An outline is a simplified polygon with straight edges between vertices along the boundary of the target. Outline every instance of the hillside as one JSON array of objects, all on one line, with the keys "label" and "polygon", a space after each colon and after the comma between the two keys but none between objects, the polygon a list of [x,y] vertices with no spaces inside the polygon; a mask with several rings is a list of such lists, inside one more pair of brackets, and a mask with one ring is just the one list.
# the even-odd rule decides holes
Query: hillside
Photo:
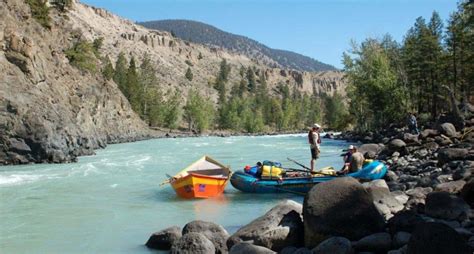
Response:
[{"label": "hillside", "polygon": [[[85,5],[75,1],[64,13],[50,7],[48,27],[42,26],[24,0],[8,0],[0,2],[0,70],[4,75],[0,75],[0,164],[14,164],[36,162],[68,162],[76,160],[77,156],[91,154],[97,149],[112,143],[133,141],[161,134],[150,131],[148,125],[133,111],[129,102],[114,81],[105,79],[101,72],[104,67],[104,59],[110,59],[113,64],[122,52],[128,61],[134,56],[138,67],[146,54],[153,64],[157,81],[155,85],[164,91],[178,91],[182,97],[181,103],[185,102],[189,91],[194,90],[216,102],[219,96],[212,86],[224,58],[231,68],[228,79],[228,85],[237,85],[241,79],[240,68],[246,68],[265,75],[270,91],[274,91],[278,85],[283,84],[307,94],[322,95],[345,94],[344,74],[338,71],[316,72],[303,72],[270,67],[245,55],[234,53],[227,50],[188,42],[174,37],[170,33],[150,30],[115,15],[105,10]],[[95,60],[98,71],[81,70],[71,63],[72,59],[67,54],[81,42],[90,45],[99,38],[103,43],[97,53],[100,57]],[[194,79],[188,80],[185,76],[187,69],[192,69]]]},{"label": "hillside", "polygon": [[270,48],[256,41],[241,35],[237,35],[223,31],[213,26],[201,22],[185,20],[161,20],[157,21],[140,22],[139,24],[151,29],[162,30],[171,32],[177,37],[188,41],[216,47],[220,47],[231,51],[237,53],[245,55],[251,58],[256,59],[269,66],[286,69],[292,69],[302,71],[333,71],[337,69],[330,65],[318,61],[314,59],[294,52]]}]

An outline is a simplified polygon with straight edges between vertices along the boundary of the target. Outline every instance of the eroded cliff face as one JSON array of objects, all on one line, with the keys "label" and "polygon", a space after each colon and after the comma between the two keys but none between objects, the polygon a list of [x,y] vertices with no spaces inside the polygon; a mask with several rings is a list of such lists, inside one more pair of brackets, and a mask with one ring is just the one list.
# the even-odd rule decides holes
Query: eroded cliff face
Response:
[{"label": "eroded cliff face", "polygon": [[[226,60],[231,69],[227,86],[238,84],[241,78],[239,74],[241,67],[255,67],[257,72],[262,71],[266,74],[267,81],[270,91],[279,84],[287,84],[291,87],[295,86],[303,92],[332,95],[336,92],[345,96],[346,85],[343,73],[339,71],[309,72],[271,68],[272,64],[265,61],[252,59],[245,55],[230,52],[222,48],[210,47],[204,45],[188,42],[172,36],[168,32],[151,30],[119,17],[105,10],[76,3],[68,13],[70,24],[76,31],[80,31],[83,37],[90,41],[100,37],[104,38],[102,50],[103,54],[110,57],[114,63],[119,53],[123,51],[129,60],[132,55],[140,62],[146,53],[156,65],[157,76],[161,87],[167,89],[180,90],[185,97],[190,89],[197,88],[203,93],[217,100],[217,93],[211,86],[217,76],[222,59]],[[193,73],[193,81],[185,79],[185,72],[189,66]]]},{"label": "eroded cliff face", "polygon": [[93,150],[105,146],[109,143],[131,141],[144,138],[150,135],[147,127],[131,109],[129,103],[114,83],[103,80],[101,77],[80,71],[70,65],[63,51],[70,46],[70,26],[64,17],[52,12],[52,30],[45,29],[33,19],[28,6],[22,0],[5,0],[0,3],[0,154],[0,164],[13,164],[33,162],[66,162],[73,161],[80,155],[93,154]]},{"label": "eroded cliff face", "polygon": [[[133,55],[139,63],[146,53],[156,65],[157,77],[161,88],[167,90],[179,90],[185,99],[190,89],[197,89],[217,102],[217,92],[211,87],[223,58],[231,65],[228,86],[238,84],[241,78],[239,72],[241,68],[255,67],[256,71],[265,73],[270,92],[279,84],[287,84],[291,87],[295,86],[303,92],[332,95],[336,92],[345,96],[344,74],[340,72],[321,72],[317,73],[271,68],[263,63],[238,54],[231,53],[225,50],[187,42],[173,37],[169,33],[149,30],[112,14],[108,11],[73,2],[73,6],[63,14],[52,8],[49,15],[52,20],[50,29],[45,29],[33,18],[29,6],[22,0],[5,0],[0,3],[0,164],[14,164],[34,162],[68,162],[76,160],[77,156],[93,154],[94,149],[104,147],[110,143],[133,141],[160,134],[150,131],[144,122],[132,110],[129,103],[113,81],[107,81],[100,75],[81,71],[70,65],[64,52],[72,46],[74,37],[78,36],[90,42],[100,37],[104,38],[100,53],[115,62],[120,52],[124,52],[128,59]],[[194,78],[191,82],[185,78],[185,72],[189,66],[192,70]]]}]

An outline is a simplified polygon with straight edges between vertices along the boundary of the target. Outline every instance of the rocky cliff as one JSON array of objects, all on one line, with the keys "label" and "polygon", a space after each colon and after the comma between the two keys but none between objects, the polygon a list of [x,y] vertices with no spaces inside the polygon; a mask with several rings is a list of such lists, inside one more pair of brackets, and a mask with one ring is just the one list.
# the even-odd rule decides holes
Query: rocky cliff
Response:
[{"label": "rocky cliff", "polygon": [[[192,43],[175,38],[166,32],[152,31],[103,10],[75,2],[64,14],[51,7],[49,14],[51,19],[50,28],[44,28],[33,17],[29,6],[22,0],[5,0],[0,3],[0,114],[0,164],[15,164],[33,162],[66,162],[73,161],[80,155],[92,154],[94,149],[104,147],[110,143],[133,141],[154,135],[132,110],[128,102],[113,81],[106,81],[101,75],[81,71],[71,65],[66,56],[65,51],[73,46],[73,38],[80,37],[91,42],[95,39],[102,37],[104,42],[100,53],[114,62],[121,51],[129,58],[134,55],[139,63],[146,53],[156,65],[157,76],[162,88],[168,90],[180,90],[185,98],[189,89],[196,89],[217,101],[217,93],[212,87],[220,62],[225,58],[232,68],[229,78],[229,85],[237,84],[241,78],[239,72],[241,67],[254,67],[259,72],[265,72],[270,89],[282,83],[298,87],[302,92],[332,95],[336,92],[345,95],[345,85],[343,73],[337,71],[319,72],[303,72],[273,68],[243,55],[232,53],[225,50]],[[192,69],[194,78],[191,82],[184,77],[188,67]]]},{"label": "rocky cliff", "polygon": [[51,12],[52,22],[52,29],[45,29],[33,19],[29,7],[21,0],[7,0],[0,2],[0,124],[0,164],[36,162],[65,162],[74,161],[78,155],[93,154],[93,150],[105,146],[109,143],[130,141],[140,139],[149,135],[146,126],[132,110],[115,83],[105,81],[100,77],[79,71],[70,65],[63,52],[70,44],[69,40],[72,29],[69,22],[65,22],[65,17]]}]

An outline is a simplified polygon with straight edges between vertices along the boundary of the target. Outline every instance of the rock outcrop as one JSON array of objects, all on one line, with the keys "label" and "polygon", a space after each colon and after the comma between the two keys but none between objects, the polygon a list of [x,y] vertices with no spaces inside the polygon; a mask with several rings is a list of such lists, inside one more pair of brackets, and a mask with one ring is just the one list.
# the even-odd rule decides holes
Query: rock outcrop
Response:
[{"label": "rock outcrop", "polygon": [[115,83],[103,79],[98,75],[81,72],[69,64],[64,52],[70,44],[72,28],[66,18],[52,11],[51,29],[45,29],[33,19],[29,7],[23,0],[7,0],[0,3],[0,69],[1,75],[0,82],[0,164],[13,164],[35,162],[52,162],[56,163],[74,161],[77,156],[94,154],[94,149],[102,148],[111,143],[133,141],[151,136],[146,125],[132,110],[127,100],[122,94]]}]

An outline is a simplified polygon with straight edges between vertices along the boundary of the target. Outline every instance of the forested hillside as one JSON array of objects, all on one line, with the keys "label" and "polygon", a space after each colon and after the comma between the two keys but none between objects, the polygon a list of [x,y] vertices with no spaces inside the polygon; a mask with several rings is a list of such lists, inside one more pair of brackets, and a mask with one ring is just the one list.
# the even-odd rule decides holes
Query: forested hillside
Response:
[{"label": "forested hillside", "polygon": [[[407,32],[402,42],[397,42],[388,34],[382,39],[369,38],[360,44],[354,46],[352,50],[344,55],[344,63],[349,85],[351,121],[356,123],[357,127],[362,130],[374,130],[393,124],[403,124],[408,112],[413,112],[418,115],[422,123],[437,121],[439,117],[448,112],[452,112],[450,121],[459,125],[464,124],[460,119],[465,112],[474,111],[467,103],[474,103],[474,4],[470,1],[461,1],[456,12],[452,13],[447,23],[442,21],[438,13],[434,12],[428,21],[421,17],[417,18],[414,24]],[[461,108],[456,107],[457,102],[461,102]]]},{"label": "forested hillside", "polygon": [[151,21],[138,23],[148,28],[167,31],[179,38],[189,41],[212,46],[221,47],[237,53],[243,54],[260,61],[265,64],[273,67],[303,71],[320,71],[337,70],[333,66],[323,63],[314,59],[294,52],[270,48],[256,41],[241,35],[237,35],[223,31],[213,26],[201,22],[185,20],[162,20],[160,21]]}]

